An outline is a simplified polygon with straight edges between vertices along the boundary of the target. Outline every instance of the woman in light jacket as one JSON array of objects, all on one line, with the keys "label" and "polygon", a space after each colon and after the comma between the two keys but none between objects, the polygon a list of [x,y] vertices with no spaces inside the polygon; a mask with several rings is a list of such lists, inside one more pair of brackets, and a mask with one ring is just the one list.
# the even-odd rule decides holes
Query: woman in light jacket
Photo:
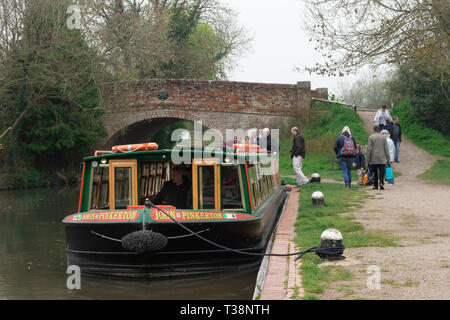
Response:
[{"label": "woman in light jacket", "polygon": [[374,125],[378,125],[380,128],[382,130],[388,127],[388,123],[393,122],[393,120],[389,112],[386,108],[386,105],[382,105],[381,109],[378,110],[374,118]]},{"label": "woman in light jacket", "polygon": [[388,146],[390,158],[388,161],[393,162],[395,155],[395,145],[393,141],[390,137],[390,135],[388,131],[386,130],[382,130],[380,133],[385,136],[388,144]]},{"label": "woman in light jacket", "polygon": [[[390,162],[392,162],[394,161],[395,153],[395,145],[393,141],[390,137],[390,135],[388,131],[386,130],[382,130],[381,133],[381,135],[385,136],[388,144],[389,154],[390,158]],[[387,184],[394,184],[394,183],[393,179],[389,180],[387,179],[385,180],[389,183]],[[389,160],[386,164],[386,168],[390,167],[390,165]]]}]

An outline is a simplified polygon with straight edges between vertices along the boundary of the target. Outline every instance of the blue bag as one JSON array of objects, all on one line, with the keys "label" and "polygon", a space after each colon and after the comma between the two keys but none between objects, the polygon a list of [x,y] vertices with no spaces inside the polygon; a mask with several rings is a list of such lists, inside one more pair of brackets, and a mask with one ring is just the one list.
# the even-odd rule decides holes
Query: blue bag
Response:
[{"label": "blue bag", "polygon": [[386,167],[386,171],[385,178],[387,180],[393,180],[394,178],[394,176],[392,168],[389,166],[390,167]]}]

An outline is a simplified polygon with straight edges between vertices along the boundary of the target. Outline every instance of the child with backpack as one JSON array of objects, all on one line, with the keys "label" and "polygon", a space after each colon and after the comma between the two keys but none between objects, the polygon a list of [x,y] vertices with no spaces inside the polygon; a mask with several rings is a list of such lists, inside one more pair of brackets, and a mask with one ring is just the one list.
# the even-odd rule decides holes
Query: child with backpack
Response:
[{"label": "child with backpack", "polygon": [[353,160],[357,153],[356,148],[356,143],[355,139],[351,135],[350,128],[347,126],[345,126],[342,131],[341,135],[337,137],[337,138],[334,144],[334,150],[337,156],[337,159],[342,172],[345,184],[345,189],[351,189],[351,169],[353,164]]},{"label": "child with backpack", "polygon": [[365,158],[362,152],[361,151],[361,146],[359,143],[356,147],[357,154],[356,155],[353,161],[353,166],[355,166],[357,170],[358,178],[358,185],[364,185],[363,176],[363,174],[362,174],[366,167],[365,160]]}]

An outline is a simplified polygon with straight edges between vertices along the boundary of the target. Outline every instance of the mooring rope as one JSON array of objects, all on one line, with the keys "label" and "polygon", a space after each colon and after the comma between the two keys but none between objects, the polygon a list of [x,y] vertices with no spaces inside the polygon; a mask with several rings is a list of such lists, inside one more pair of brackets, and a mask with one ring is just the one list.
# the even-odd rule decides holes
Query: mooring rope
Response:
[{"label": "mooring rope", "polygon": [[187,227],[177,221],[162,209],[155,205],[150,200],[146,200],[145,203],[146,207],[150,206],[155,208],[159,210],[181,227],[190,233],[196,236],[202,240],[210,244],[225,250],[230,251],[237,253],[246,255],[259,256],[288,256],[299,255],[295,260],[299,259],[305,254],[309,252],[316,252],[314,251],[320,247],[315,247],[299,252],[282,254],[280,253],[266,253],[248,252],[237,249],[230,248],[217,243],[197,234],[193,231]]},{"label": "mooring rope", "polygon": [[[189,233],[185,235],[170,237],[165,238],[169,240],[172,239],[176,239],[183,238],[191,236],[195,236],[204,241],[212,245],[228,251],[234,252],[240,254],[255,256],[291,256],[298,255],[295,261],[301,258],[305,254],[310,252],[314,252],[320,256],[334,256],[342,254],[345,248],[345,245],[328,248],[317,247],[313,247],[303,251],[291,253],[267,253],[249,252],[224,246],[206,238],[199,234],[211,230],[207,229],[196,232],[185,226],[177,221],[165,211],[150,201],[146,199],[145,204],[147,208],[153,207],[160,211],[164,214],[170,219]],[[96,232],[91,229],[91,233],[100,237],[113,241],[122,242],[122,240],[107,236]],[[143,223],[143,231],[145,231],[145,214],[144,212]],[[336,260],[345,258],[343,257],[335,257]]]}]

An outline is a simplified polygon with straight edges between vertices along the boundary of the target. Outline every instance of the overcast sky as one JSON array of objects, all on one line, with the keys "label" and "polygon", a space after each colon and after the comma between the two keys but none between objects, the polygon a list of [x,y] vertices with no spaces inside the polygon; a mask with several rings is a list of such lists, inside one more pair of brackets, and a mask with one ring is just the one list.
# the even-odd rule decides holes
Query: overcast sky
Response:
[{"label": "overcast sky", "polygon": [[302,30],[304,10],[302,0],[221,0],[238,13],[237,19],[239,24],[243,26],[254,36],[251,45],[251,50],[238,61],[239,65],[228,78],[233,81],[295,84],[298,81],[311,81],[312,88],[325,87],[329,88],[329,92],[337,93],[337,83],[343,81],[352,82],[357,76],[343,77],[323,77],[315,75],[311,75],[307,72],[300,73],[294,70],[295,66],[306,65],[311,66],[318,62],[319,53],[315,51],[306,33]]}]

